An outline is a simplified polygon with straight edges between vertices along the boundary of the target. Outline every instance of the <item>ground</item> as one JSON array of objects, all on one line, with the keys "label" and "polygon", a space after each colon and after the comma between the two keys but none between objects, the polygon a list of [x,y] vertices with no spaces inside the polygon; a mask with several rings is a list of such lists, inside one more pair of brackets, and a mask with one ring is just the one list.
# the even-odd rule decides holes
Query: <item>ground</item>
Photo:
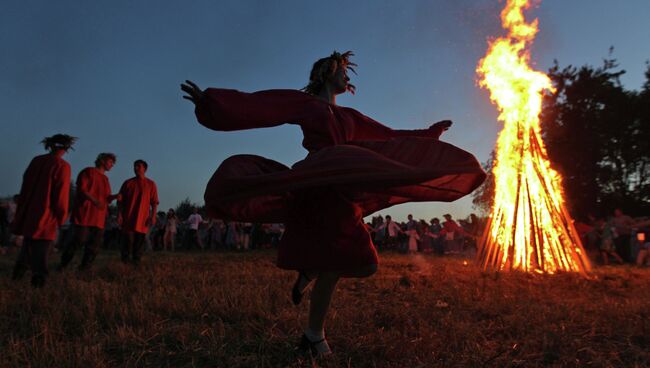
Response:
[{"label": "ground", "polygon": [[327,359],[313,359],[294,350],[306,318],[308,301],[296,308],[290,302],[290,289],[296,274],[275,268],[273,251],[255,251],[244,253],[218,252],[194,253],[147,253],[139,270],[119,264],[117,252],[103,252],[91,274],[79,274],[75,271],[53,272],[44,290],[31,290],[28,275],[21,283],[9,280],[14,255],[0,256],[0,367],[115,367],[273,367],[277,366],[372,367],[524,367],[553,366],[650,367],[650,270],[627,266],[597,267],[589,280],[574,274],[534,275],[515,273],[485,274],[464,258],[437,258],[431,255],[382,254],[378,274],[366,279],[340,282],[325,331],[335,354]]}]

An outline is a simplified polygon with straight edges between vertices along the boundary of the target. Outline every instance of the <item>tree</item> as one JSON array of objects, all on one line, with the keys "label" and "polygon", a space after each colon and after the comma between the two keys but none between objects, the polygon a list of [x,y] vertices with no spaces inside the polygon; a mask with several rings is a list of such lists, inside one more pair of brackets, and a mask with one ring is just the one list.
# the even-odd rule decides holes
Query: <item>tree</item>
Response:
[{"label": "tree", "polygon": [[650,128],[648,117],[648,100],[650,93],[650,67],[645,75],[648,79],[642,92],[626,91],[620,83],[620,76],[626,72],[620,69],[614,59],[606,59],[601,67],[584,66],[579,69],[571,66],[561,69],[556,62],[548,73],[556,88],[555,93],[548,93],[545,97],[541,115],[543,136],[553,167],[561,173],[568,206],[575,217],[583,218],[590,214],[608,214],[616,207],[632,214],[641,214],[650,210],[650,151],[648,147]]},{"label": "tree", "polygon": [[202,207],[197,204],[190,201],[189,197],[187,197],[177,205],[175,209],[175,213],[178,218],[182,220],[186,220],[193,212],[194,208],[197,208],[202,209],[200,208]]}]

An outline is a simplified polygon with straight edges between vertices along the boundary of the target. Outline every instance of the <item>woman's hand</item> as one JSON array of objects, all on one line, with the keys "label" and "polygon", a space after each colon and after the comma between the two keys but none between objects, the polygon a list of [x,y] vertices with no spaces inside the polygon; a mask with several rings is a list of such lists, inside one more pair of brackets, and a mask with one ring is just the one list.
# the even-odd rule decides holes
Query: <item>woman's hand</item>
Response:
[{"label": "woman's hand", "polygon": [[441,131],[445,131],[449,129],[453,123],[451,120],[443,120],[433,124],[428,128],[431,129],[440,129]]},{"label": "woman's hand", "polygon": [[204,94],[204,93],[196,84],[189,80],[187,80],[181,84],[181,90],[187,94],[187,96],[182,96],[183,98],[191,101],[197,106],[201,104]]},{"label": "woman's hand", "polygon": [[448,120],[443,120],[438,122],[431,125],[428,129],[432,138],[439,139],[440,135],[445,131],[449,129],[449,128],[452,124],[452,121]]}]

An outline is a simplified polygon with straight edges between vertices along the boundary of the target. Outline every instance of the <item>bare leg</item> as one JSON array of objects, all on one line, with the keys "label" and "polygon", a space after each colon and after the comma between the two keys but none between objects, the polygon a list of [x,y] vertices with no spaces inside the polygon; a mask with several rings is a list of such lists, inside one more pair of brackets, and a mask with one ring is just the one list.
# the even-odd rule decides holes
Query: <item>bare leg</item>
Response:
[{"label": "bare leg", "polygon": [[311,294],[308,325],[312,331],[322,331],[324,327],[324,321],[330,305],[331,299],[337,283],[340,277],[340,273],[336,272],[323,272],[318,275]]}]

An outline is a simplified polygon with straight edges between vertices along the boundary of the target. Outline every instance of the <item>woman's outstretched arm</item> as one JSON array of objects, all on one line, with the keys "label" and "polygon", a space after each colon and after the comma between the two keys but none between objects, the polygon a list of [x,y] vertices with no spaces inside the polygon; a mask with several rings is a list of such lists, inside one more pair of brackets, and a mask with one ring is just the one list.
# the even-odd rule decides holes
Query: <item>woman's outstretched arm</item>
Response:
[{"label": "woman's outstretched arm", "polygon": [[223,131],[228,131],[268,127],[289,123],[300,123],[310,114],[310,107],[313,103],[313,98],[305,93],[295,90],[270,90],[248,93],[230,89],[210,88],[202,90],[191,81],[187,81],[180,87],[187,95],[182,97],[191,101],[195,104],[195,111],[198,121],[203,125],[211,129]]},{"label": "woman's outstretched arm", "polygon": [[397,137],[421,137],[439,139],[440,135],[452,125],[452,121],[448,120],[444,120],[433,124],[427,129],[399,130],[390,128],[366,116],[355,110],[349,109],[355,116],[356,123],[355,128],[354,140],[385,140]]}]

